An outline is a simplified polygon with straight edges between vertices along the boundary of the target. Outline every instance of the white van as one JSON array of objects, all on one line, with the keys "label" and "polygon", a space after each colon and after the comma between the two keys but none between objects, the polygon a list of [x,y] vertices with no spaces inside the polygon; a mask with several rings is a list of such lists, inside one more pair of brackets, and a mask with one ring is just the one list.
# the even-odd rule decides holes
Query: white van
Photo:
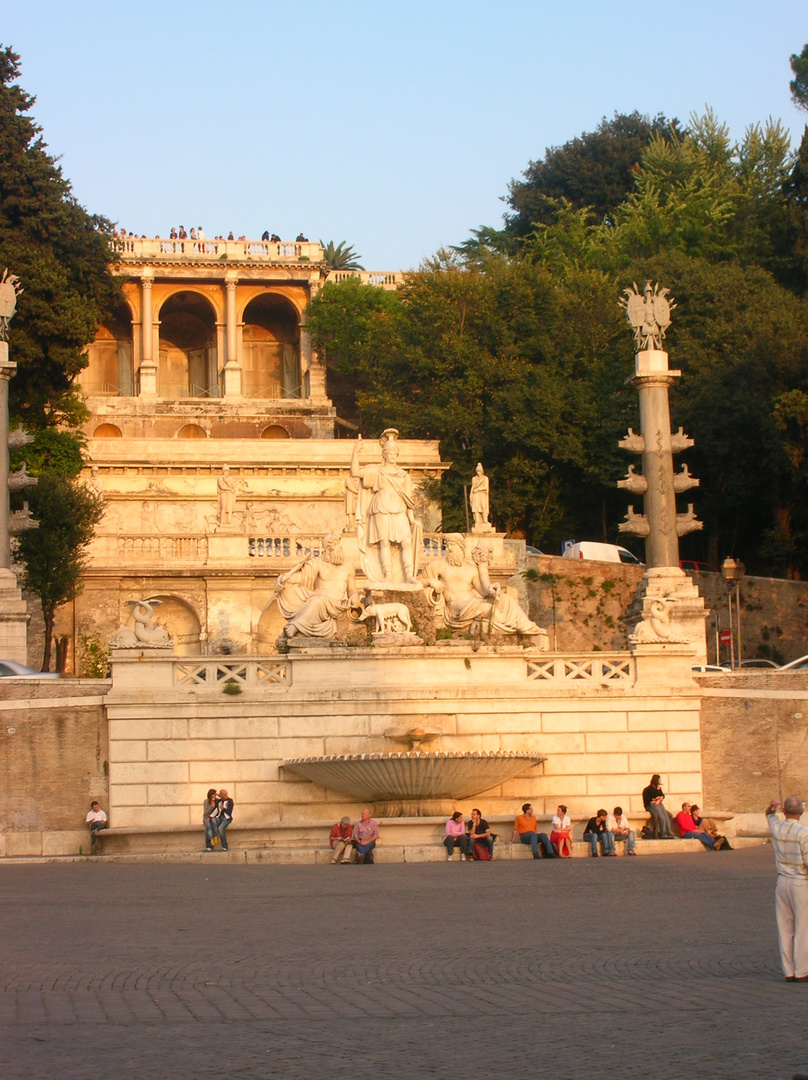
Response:
[{"label": "white van", "polygon": [[567,546],[563,552],[563,558],[599,561],[637,565],[644,565],[630,551],[618,545],[595,542],[579,542]]}]

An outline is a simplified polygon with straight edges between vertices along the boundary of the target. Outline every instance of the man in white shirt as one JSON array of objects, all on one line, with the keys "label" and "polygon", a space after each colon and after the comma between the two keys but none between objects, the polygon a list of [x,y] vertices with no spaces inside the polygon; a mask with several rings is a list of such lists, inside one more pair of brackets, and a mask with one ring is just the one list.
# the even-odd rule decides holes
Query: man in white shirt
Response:
[{"label": "man in white shirt", "polygon": [[107,815],[100,807],[98,801],[93,801],[89,812],[87,813],[85,821],[90,828],[91,834],[91,854],[96,854],[96,842],[98,830],[99,831],[107,828]]},{"label": "man in white shirt", "polygon": [[622,807],[616,805],[612,814],[607,816],[607,829],[613,833],[616,842],[622,841],[626,843],[626,855],[633,856],[636,854],[635,849],[635,832],[630,827],[628,819],[624,813]]},{"label": "man in white shirt", "polygon": [[782,967],[787,981],[808,982],[808,826],[801,824],[800,819],[804,811],[804,803],[798,796],[789,796],[783,804],[784,820],[780,820],[777,814],[779,802],[773,799],[766,811],[768,824],[776,859],[777,877],[775,904]]}]

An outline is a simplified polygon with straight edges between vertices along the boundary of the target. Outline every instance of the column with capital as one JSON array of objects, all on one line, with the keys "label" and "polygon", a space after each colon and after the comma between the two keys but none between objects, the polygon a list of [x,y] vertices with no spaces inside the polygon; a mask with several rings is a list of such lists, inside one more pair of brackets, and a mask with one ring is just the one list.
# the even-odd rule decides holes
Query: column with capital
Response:
[{"label": "column with capital", "polygon": [[153,271],[147,268],[141,276],[141,358],[139,368],[139,395],[143,397],[157,397],[157,364],[154,359],[153,350],[154,327],[152,294],[153,280]]},{"label": "column with capital", "polygon": [[237,294],[238,278],[234,272],[228,271],[225,276],[226,303],[225,319],[226,362],[223,368],[223,397],[242,397],[242,369],[238,356],[238,339]]}]

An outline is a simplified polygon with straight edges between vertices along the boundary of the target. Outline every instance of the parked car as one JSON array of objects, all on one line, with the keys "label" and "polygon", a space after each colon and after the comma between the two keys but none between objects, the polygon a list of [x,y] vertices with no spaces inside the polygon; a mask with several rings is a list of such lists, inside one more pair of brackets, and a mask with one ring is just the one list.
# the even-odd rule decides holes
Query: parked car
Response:
[{"label": "parked car", "polygon": [[781,671],[787,671],[808,670],[808,655],[799,658],[787,664],[781,666],[778,670]]},{"label": "parked car", "polygon": [[680,569],[687,572],[708,573],[718,573],[719,571],[710,564],[703,562],[692,560],[680,560]]},{"label": "parked car", "polygon": [[693,665],[691,669],[692,673],[705,674],[726,674],[731,672],[729,668],[714,664],[705,664],[703,665]]},{"label": "parked car", "polygon": [[779,669],[780,665],[768,659],[762,658],[753,658],[741,660],[739,667],[743,669]]},{"label": "parked car", "polygon": [[59,673],[45,672],[38,671],[20,663],[12,660],[0,660],[0,677],[19,678],[27,678],[56,679],[60,678]]},{"label": "parked car", "polygon": [[534,546],[530,545],[526,545],[526,554],[541,555],[544,553],[541,550]]},{"label": "parked car", "polygon": [[630,551],[618,545],[595,542],[580,542],[568,546],[563,553],[563,558],[599,561],[637,565],[644,565]]}]

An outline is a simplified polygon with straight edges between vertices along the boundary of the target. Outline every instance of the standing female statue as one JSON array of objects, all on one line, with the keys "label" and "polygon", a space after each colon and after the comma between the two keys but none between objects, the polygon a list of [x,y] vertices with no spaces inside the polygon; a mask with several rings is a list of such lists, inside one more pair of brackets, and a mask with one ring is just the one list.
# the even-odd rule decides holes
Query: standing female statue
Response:
[{"label": "standing female statue", "polygon": [[[369,581],[416,583],[417,553],[422,542],[422,530],[414,515],[415,500],[410,476],[397,462],[399,450],[397,429],[389,428],[384,431],[379,440],[382,450],[381,465],[360,468],[359,459],[363,444],[359,435],[353,451],[350,475],[361,483],[356,510],[357,536],[364,572]],[[398,557],[394,560],[394,548]]]}]

